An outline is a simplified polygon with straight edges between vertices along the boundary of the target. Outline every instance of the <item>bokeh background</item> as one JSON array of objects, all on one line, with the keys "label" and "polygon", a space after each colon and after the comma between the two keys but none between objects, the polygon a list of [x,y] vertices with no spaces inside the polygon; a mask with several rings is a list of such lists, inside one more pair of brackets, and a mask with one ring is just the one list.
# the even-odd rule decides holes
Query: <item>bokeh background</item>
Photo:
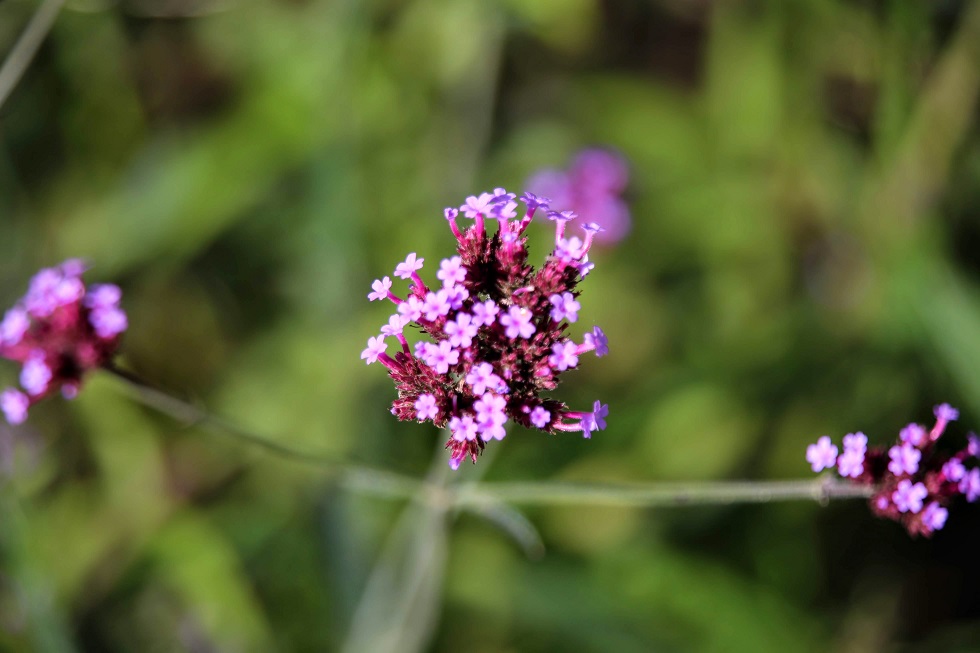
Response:
[{"label": "bokeh background", "polygon": [[[946,400],[963,410],[947,437],[953,449],[980,417],[980,4],[966,1],[388,0],[68,0],[27,72],[0,109],[0,305],[13,304],[36,269],[75,255],[92,261],[88,279],[120,283],[130,320],[121,363],[162,387],[286,446],[420,477],[444,463],[441,432],[395,421],[387,410],[395,393],[383,370],[357,358],[391,310],[365,300],[371,283],[414,250],[431,264],[451,253],[453,241],[440,210],[497,185],[516,191],[541,167],[562,167],[584,146],[618,149],[629,161],[632,231],[622,242],[596,250],[576,334],[597,323],[610,335],[611,356],[585,359],[555,394],[574,406],[610,403],[609,428],[589,441],[512,429],[493,457],[458,472],[463,480],[677,481],[808,478],[804,449],[820,435],[864,430],[874,443],[888,443],[908,420],[930,421],[932,405]],[[373,498],[338,484],[336,471],[286,459],[144,408],[115,378],[95,374],[76,401],[46,400],[21,428],[0,427],[3,497],[0,513],[0,651],[466,651],[483,652],[798,651],[980,651],[980,510],[960,503],[934,540],[912,540],[895,524],[873,519],[861,501],[657,509],[574,506],[527,508],[547,552],[531,560],[504,530],[476,514],[438,516],[403,501]],[[39,4],[28,0],[0,1],[0,52],[8,52]],[[543,258],[550,228],[532,225],[532,261]],[[0,361],[0,381],[15,382],[15,364]]]}]

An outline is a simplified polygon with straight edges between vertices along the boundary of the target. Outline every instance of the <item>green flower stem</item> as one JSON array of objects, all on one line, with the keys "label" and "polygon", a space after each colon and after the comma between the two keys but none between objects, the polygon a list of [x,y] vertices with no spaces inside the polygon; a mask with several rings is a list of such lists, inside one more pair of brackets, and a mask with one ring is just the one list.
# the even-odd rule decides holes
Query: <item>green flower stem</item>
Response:
[{"label": "green flower stem", "polygon": [[199,426],[214,434],[227,437],[295,462],[319,467],[335,472],[341,485],[375,496],[400,499],[413,497],[426,487],[426,482],[392,472],[347,462],[328,455],[298,450],[252,432],[222,418],[215,416],[204,409],[160,390],[131,372],[110,364],[101,368],[121,381],[132,397],[143,404],[169,416],[189,427]]},{"label": "green flower stem", "polygon": [[466,484],[458,489],[454,502],[458,505],[478,504],[490,500],[522,505],[578,505],[585,504],[613,506],[660,507],[679,507],[691,505],[720,505],[802,500],[811,500],[824,504],[833,499],[870,498],[875,488],[835,480],[828,476],[810,480],[774,481],[731,481],[680,483],[581,483],[557,481]]},{"label": "green flower stem", "polygon": [[51,29],[63,5],[66,0],[44,0],[33,15],[20,37],[5,59],[0,67],[0,106],[2,106],[13,90],[30,64],[41,45]]},{"label": "green flower stem", "polygon": [[803,500],[815,501],[823,504],[836,499],[866,499],[873,494],[874,488],[841,481],[826,476],[811,480],[773,481],[730,481],[679,483],[584,483],[561,481],[512,482],[479,482],[467,481],[450,485],[440,484],[366,466],[354,464],[316,453],[300,451],[258,435],[216,416],[199,407],[165,393],[131,373],[113,366],[106,366],[105,370],[124,382],[135,399],[190,426],[199,426],[293,461],[321,467],[336,472],[339,483],[349,490],[371,496],[397,500],[412,499],[449,509],[499,510],[501,503],[519,505],[586,505],[653,507],[680,507],[690,505],[721,505]]}]

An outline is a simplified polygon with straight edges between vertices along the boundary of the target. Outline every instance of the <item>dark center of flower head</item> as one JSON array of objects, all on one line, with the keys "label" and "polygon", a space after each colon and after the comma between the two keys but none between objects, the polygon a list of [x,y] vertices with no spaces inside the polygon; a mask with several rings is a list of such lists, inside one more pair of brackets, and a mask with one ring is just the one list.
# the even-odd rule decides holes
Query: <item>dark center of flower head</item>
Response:
[{"label": "dark center of flower head", "polygon": [[[436,426],[449,428],[450,466],[455,470],[468,456],[474,463],[488,441],[504,439],[508,421],[549,432],[580,431],[587,438],[604,427],[609,408],[596,400],[591,411],[570,411],[563,402],[541,396],[557,387],[561,373],[577,367],[580,355],[593,350],[598,357],[608,353],[608,342],[600,327],[593,327],[578,344],[565,334],[581,308],[575,286],[595,267],[587,257],[594,236],[601,228],[591,223],[583,227],[585,238],[565,237],[566,223],[576,217],[570,212],[548,214],[557,224],[554,249],[539,270],[528,264],[526,229],[537,211],[548,211],[549,201],[526,192],[520,199],[527,211],[518,219],[516,196],[499,187],[493,192],[469,197],[459,209],[449,208],[443,213],[457,242],[457,255],[441,261],[436,277],[442,285],[430,289],[418,274],[425,261],[413,253],[395,267],[393,276],[410,281],[404,298],[392,293],[392,279],[386,276],[373,282],[369,300],[390,300],[398,308],[377,336],[371,337],[360,357],[370,364],[379,361],[386,366],[399,394],[390,411],[400,420],[432,421]],[[412,323],[432,340],[423,340],[410,347],[403,331]],[[401,349],[392,356],[386,353],[388,336],[398,339]],[[456,223],[461,214],[474,223],[464,230]]]}]

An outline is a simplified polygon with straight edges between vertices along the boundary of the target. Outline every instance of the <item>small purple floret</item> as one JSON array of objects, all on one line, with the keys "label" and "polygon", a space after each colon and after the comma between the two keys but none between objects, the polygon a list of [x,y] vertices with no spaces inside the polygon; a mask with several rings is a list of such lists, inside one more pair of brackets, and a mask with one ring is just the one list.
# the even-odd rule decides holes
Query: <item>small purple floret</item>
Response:
[{"label": "small purple floret", "polygon": [[392,286],[392,282],[390,277],[386,276],[379,280],[375,280],[372,284],[373,292],[369,293],[367,297],[370,301],[374,301],[386,299]]},{"label": "small purple floret", "polygon": [[867,450],[868,439],[866,435],[860,432],[845,435],[843,439],[843,447],[845,451],[855,451],[859,452],[863,455]]},{"label": "small purple floret", "polygon": [[901,441],[917,447],[921,446],[925,443],[927,434],[925,430],[921,425],[914,423],[910,423],[900,431],[899,436]]},{"label": "small purple floret", "polygon": [[429,393],[424,393],[416,400],[415,405],[418,420],[422,421],[436,418],[439,412],[435,396]]},{"label": "small purple floret", "polygon": [[898,484],[897,488],[892,495],[892,499],[897,509],[902,513],[909,512],[914,514],[920,512],[923,506],[923,501],[928,494],[926,487],[920,482],[914,484],[908,479],[903,479]]},{"label": "small purple floret", "polygon": [[113,338],[123,333],[128,327],[128,321],[126,313],[120,309],[110,306],[93,308],[89,316],[89,322],[93,327],[95,332],[100,338],[109,339]]},{"label": "small purple floret", "polygon": [[17,425],[22,423],[26,420],[30,403],[29,397],[24,393],[12,388],[7,388],[0,395],[0,409],[4,414],[7,421],[12,425]]},{"label": "small purple floret", "polygon": [[10,346],[18,344],[30,327],[30,321],[26,311],[19,307],[15,307],[7,311],[2,322],[0,322],[0,344]]},{"label": "small purple floret", "polygon": [[377,361],[379,357],[386,351],[387,345],[384,341],[383,335],[369,338],[367,347],[362,352],[360,358],[366,361],[367,364],[371,364]]},{"label": "small purple floret", "polygon": [[923,511],[921,516],[923,524],[932,531],[936,531],[943,528],[948,517],[948,510],[935,502],[930,502]]},{"label": "small purple floret", "polygon": [[444,287],[451,287],[458,283],[462,283],[466,277],[466,270],[462,265],[461,257],[455,256],[450,258],[442,260],[440,264],[440,269],[437,273],[437,278],[443,281]]},{"label": "small purple floret", "polygon": [[22,387],[26,390],[29,395],[36,396],[43,394],[48,389],[48,385],[53,376],[53,372],[46,362],[44,356],[44,352],[36,351],[30,357],[23,365],[20,376],[20,382]]},{"label": "small purple floret", "polygon": [[591,422],[593,426],[593,430],[604,430],[606,427],[605,419],[608,415],[608,405],[596,400],[593,406],[593,411],[591,415]]},{"label": "small purple floret", "polygon": [[806,454],[806,459],[811,465],[813,471],[818,472],[835,466],[839,449],[833,445],[829,436],[824,435],[819,438],[816,443],[808,446]]},{"label": "small purple floret", "polygon": [[532,424],[538,428],[543,429],[547,427],[551,419],[551,413],[541,406],[536,406],[531,412],[529,417]]},{"label": "small purple floret", "polygon": [[584,340],[585,344],[594,348],[596,356],[601,357],[606,355],[609,353],[608,340],[601,328],[594,326],[592,332],[584,334]]},{"label": "small purple floret", "polygon": [[971,503],[976,501],[980,496],[980,468],[974,468],[967,473],[960,481],[958,487],[959,491],[964,495],[967,501]]},{"label": "small purple floret", "polygon": [[576,354],[576,345],[572,342],[567,341],[563,342],[554,343],[552,347],[552,353],[548,359],[549,365],[553,368],[562,371],[575,367],[578,363],[578,357]]},{"label": "small purple floret", "polygon": [[512,306],[508,309],[508,313],[500,317],[500,322],[506,329],[506,334],[508,338],[513,339],[520,337],[526,339],[531,337],[534,333],[536,329],[531,322],[533,315],[528,309],[516,306]]},{"label": "small purple floret", "polygon": [[958,459],[954,458],[945,463],[942,468],[942,474],[948,481],[957,482],[964,478],[966,473],[966,469],[962,462]]},{"label": "small purple floret", "polygon": [[572,293],[568,292],[553,295],[548,299],[552,305],[550,313],[552,320],[559,323],[562,319],[566,319],[571,323],[577,322],[578,316],[578,312],[581,308],[580,302],[576,301]]},{"label": "small purple floret", "polygon": [[839,474],[843,477],[858,478],[864,471],[864,467],[865,453],[858,449],[848,449],[845,444],[845,450],[839,457],[837,462]]},{"label": "small purple floret", "polygon": [[418,258],[416,253],[412,251],[406,258],[404,262],[398,264],[395,269],[394,275],[402,279],[410,279],[412,275],[423,267],[424,259]]},{"label": "small purple floret", "polygon": [[120,288],[113,284],[95,284],[90,287],[84,298],[84,305],[90,308],[115,308],[120,304],[122,292]]},{"label": "small purple floret", "polygon": [[959,415],[959,411],[947,403],[942,403],[934,408],[934,414],[937,420],[944,422],[954,421],[958,419]]},{"label": "small purple floret", "polygon": [[921,454],[920,450],[907,443],[894,446],[889,449],[889,456],[891,460],[888,466],[889,471],[896,475],[910,474],[914,474],[918,471]]}]

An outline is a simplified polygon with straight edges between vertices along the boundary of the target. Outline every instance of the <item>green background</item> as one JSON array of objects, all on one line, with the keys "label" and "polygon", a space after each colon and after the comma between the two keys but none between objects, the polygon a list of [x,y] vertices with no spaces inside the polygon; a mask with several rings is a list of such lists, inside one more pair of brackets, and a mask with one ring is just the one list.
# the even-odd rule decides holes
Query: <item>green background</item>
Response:
[{"label": "green background", "polygon": [[[120,283],[130,321],[120,361],[155,384],[286,446],[420,477],[444,465],[443,432],[394,419],[387,411],[395,393],[383,369],[357,359],[392,309],[366,300],[370,285],[413,250],[426,259],[425,279],[454,246],[441,209],[499,185],[519,193],[526,177],[542,166],[561,167],[585,145],[617,147],[630,161],[633,232],[620,245],[596,250],[574,335],[598,323],[610,337],[610,356],[584,359],[555,394],[575,408],[610,403],[609,428],[591,440],[512,429],[492,457],[458,472],[463,480],[677,481],[808,478],[804,449],[820,435],[863,430],[875,444],[887,444],[909,420],[931,422],[931,406],[946,400],[963,410],[947,439],[954,449],[980,414],[980,4],[972,2],[512,0],[69,0],[19,86],[0,108],[0,306],[13,305],[36,269],[76,255],[93,262],[87,279]],[[290,460],[173,420],[137,403],[117,379],[96,373],[73,403],[53,398],[34,408],[26,426],[0,429],[4,480],[0,524],[0,651],[532,651],[980,651],[980,512],[960,502],[934,540],[911,540],[897,524],[875,520],[861,501],[663,509],[568,506],[526,509],[547,550],[534,560],[490,520],[466,512],[444,520],[427,508],[352,492],[332,470]],[[38,4],[0,2],[0,51],[8,53]],[[551,226],[532,225],[532,262],[544,259]],[[16,382],[16,365],[3,362],[0,381]]]}]

